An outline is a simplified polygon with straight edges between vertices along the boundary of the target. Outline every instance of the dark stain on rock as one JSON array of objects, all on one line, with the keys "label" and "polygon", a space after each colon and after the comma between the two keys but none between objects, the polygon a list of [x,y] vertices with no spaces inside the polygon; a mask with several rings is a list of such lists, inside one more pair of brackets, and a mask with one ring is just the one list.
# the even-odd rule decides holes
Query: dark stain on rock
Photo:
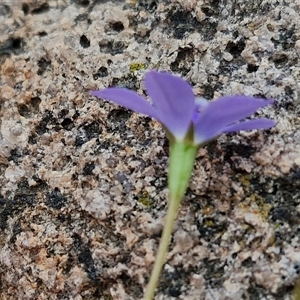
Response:
[{"label": "dark stain on rock", "polygon": [[18,148],[15,148],[10,151],[10,155],[7,159],[9,160],[7,161],[12,161],[16,164],[18,164],[20,162],[20,158],[24,157],[23,156],[23,154],[22,149]]},{"label": "dark stain on rock", "polygon": [[4,198],[5,197],[0,196],[0,227],[3,231],[6,227],[7,220],[11,213],[11,210],[9,206],[8,205],[8,199]]},{"label": "dark stain on rock", "polygon": [[4,16],[11,15],[11,10],[9,6],[5,4],[0,4],[0,16]]},{"label": "dark stain on rock", "polygon": [[32,186],[28,185],[27,179],[22,180],[18,185],[17,190],[13,193],[9,194],[4,197],[0,197],[0,229],[6,229],[6,223],[9,217],[13,217],[15,214],[19,214],[24,211],[28,207],[32,207],[36,204],[37,200],[37,193],[44,192],[47,188],[47,184],[43,181],[36,178],[32,178],[36,181],[36,185]]},{"label": "dark stain on rock", "polygon": [[71,0],[71,3],[74,3],[80,6],[85,7],[89,6],[90,2],[90,0]]},{"label": "dark stain on rock", "polygon": [[241,54],[241,53],[245,48],[246,44],[244,40],[241,40],[237,42],[231,42],[231,41],[227,43],[227,45],[225,49],[225,51],[229,52],[234,58],[238,58]]},{"label": "dark stain on rock", "polygon": [[203,5],[201,7],[202,12],[208,17],[217,17],[220,15],[220,11],[222,8],[223,2],[219,0],[212,0],[208,2],[210,3],[206,3]]},{"label": "dark stain on rock", "polygon": [[193,48],[182,48],[180,49],[179,50],[177,56],[174,62],[171,63],[170,67],[173,72],[177,72],[182,74],[184,76],[190,71],[191,67],[194,62],[194,52]]},{"label": "dark stain on rock", "polygon": [[55,188],[47,197],[45,202],[47,206],[56,209],[60,209],[64,207],[67,203],[67,198],[61,194],[60,190],[57,188]]},{"label": "dark stain on rock", "polygon": [[283,50],[286,50],[293,49],[297,40],[297,32],[295,24],[293,24],[287,29],[280,29],[279,32],[279,36],[275,38],[271,38],[271,40],[274,44],[276,47],[281,46]]},{"label": "dark stain on rock", "polygon": [[171,9],[167,15],[166,21],[169,26],[170,30],[172,30],[173,34],[176,39],[183,39],[186,33],[199,32],[202,36],[204,41],[211,40],[214,36],[217,31],[217,23],[209,18],[206,19],[200,22],[189,12],[185,11],[181,9],[175,9]]},{"label": "dark stain on rock", "polygon": [[157,8],[158,2],[160,1],[156,0],[137,0],[136,6],[138,9],[141,8],[145,9],[150,12],[154,12]]},{"label": "dark stain on rock", "polygon": [[131,74],[130,75],[126,75],[120,78],[113,77],[112,80],[112,82],[110,86],[115,87],[125,88],[133,90],[137,90],[137,89],[139,85],[137,78],[137,77]]},{"label": "dark stain on rock", "polygon": [[99,273],[96,268],[95,265],[90,248],[90,246],[85,244],[82,240],[82,239],[79,235],[75,233],[72,237],[74,242],[73,245],[73,249],[75,252],[77,256],[79,262],[83,267],[88,276],[88,277],[92,282],[94,284],[99,285],[101,284],[99,278]]},{"label": "dark stain on rock", "polygon": [[53,117],[53,116],[52,112],[48,111],[46,111],[38,125],[36,127],[35,132],[39,135],[41,135],[47,132],[48,130],[47,126],[57,123],[57,119]]},{"label": "dark stain on rock", "polygon": [[38,66],[39,68],[37,72],[38,75],[43,75],[46,71],[50,72],[52,71],[51,60],[44,57],[42,58],[38,61]]},{"label": "dark stain on rock", "polygon": [[274,222],[278,221],[282,221],[287,223],[292,226],[299,225],[300,225],[300,215],[295,209],[291,209],[291,207],[287,206],[281,206],[274,209],[272,209],[271,213],[272,217],[271,218]]},{"label": "dark stain on rock", "polygon": [[12,54],[13,54],[17,55],[22,53],[24,49],[25,45],[25,43],[23,39],[19,37],[11,37],[9,38],[0,44],[0,56],[8,56]]},{"label": "dark stain on rock", "polygon": [[163,270],[160,281],[158,289],[163,293],[169,297],[172,297],[177,298],[181,296],[182,292],[182,287],[185,286],[189,285],[189,278],[190,278],[188,274],[193,271],[189,269],[188,270],[182,266],[177,266],[173,271],[169,271]]},{"label": "dark stain on rock", "polygon": [[89,48],[90,46],[90,42],[88,38],[87,39],[86,35],[82,35],[80,38],[80,45],[84,48]]},{"label": "dark stain on rock", "polygon": [[224,267],[224,263],[223,263],[218,259],[214,260],[210,260],[206,258],[203,261],[203,269],[204,277],[207,281],[211,287],[215,288],[220,287],[223,283],[222,276],[223,276],[225,272]]},{"label": "dark stain on rock", "polygon": [[30,4],[24,3],[22,5],[22,9],[25,15],[32,14],[40,14],[48,12],[50,8],[48,3],[47,2],[43,2],[35,1]]},{"label": "dark stain on rock", "polygon": [[112,55],[122,54],[124,50],[127,46],[124,42],[115,40],[103,40],[99,42],[99,45],[100,53],[108,53]]},{"label": "dark stain on rock", "polygon": [[109,112],[107,119],[107,131],[110,132],[118,131],[123,132],[121,131],[126,132],[127,129],[126,122],[131,116],[132,114],[132,112],[122,108],[118,109],[113,109],[113,110]]},{"label": "dark stain on rock", "polygon": [[50,8],[48,3],[42,3],[40,6],[36,7],[33,9],[31,11],[32,14],[40,14],[45,13],[49,11],[49,7]]},{"label": "dark stain on rock", "polygon": [[225,161],[230,163],[231,161],[231,157],[235,155],[237,155],[244,158],[249,158],[256,152],[256,148],[255,148],[249,144],[239,144],[229,143],[225,145],[225,152],[224,159]]},{"label": "dark stain on rock", "polygon": [[124,30],[124,26],[122,22],[120,21],[116,21],[118,22],[114,22],[110,23],[110,25],[111,29],[117,32],[120,32]]},{"label": "dark stain on rock", "polygon": [[36,193],[37,187],[33,188],[32,187],[28,185],[28,183],[26,179],[25,179],[18,184],[18,188],[14,194],[13,201],[12,199],[12,204],[16,210],[20,209],[20,211],[24,209],[23,208],[27,206],[31,206],[36,203]]},{"label": "dark stain on rock", "polygon": [[83,175],[88,176],[88,175],[92,175],[93,173],[94,168],[95,170],[95,163],[93,162],[89,162],[91,163],[86,163],[83,169]]},{"label": "dark stain on rock", "polygon": [[227,43],[227,45],[225,49],[225,51],[229,52],[233,57],[233,59],[229,62],[223,59],[221,59],[219,67],[220,71],[220,74],[230,74],[234,71],[239,69],[242,66],[246,64],[246,63],[245,59],[241,56],[241,52],[245,49],[246,44],[244,39],[241,39],[240,41],[234,42],[231,41]]},{"label": "dark stain on rock", "polygon": [[102,129],[99,123],[97,122],[91,122],[93,123],[83,125],[78,128],[78,132],[75,139],[75,143],[76,147],[78,147],[84,144],[94,138],[99,138],[99,136],[102,132]]},{"label": "dark stain on rock", "polygon": [[197,228],[200,235],[200,237],[209,242],[213,240],[216,243],[214,236],[220,235],[221,234],[226,231],[228,226],[228,222],[222,221],[219,220],[217,215],[216,217],[212,216],[213,217],[209,217],[199,218],[196,223]]},{"label": "dark stain on rock", "polygon": [[253,64],[249,64],[248,63],[247,68],[248,73],[253,73],[257,71],[259,67],[259,66]]},{"label": "dark stain on rock", "polygon": [[273,61],[274,63],[277,68],[282,68],[286,66],[288,64],[289,58],[285,53],[283,53],[277,52],[279,53],[274,53],[269,59],[269,61]]},{"label": "dark stain on rock", "polygon": [[72,130],[75,126],[73,120],[69,118],[65,118],[61,123],[61,125],[64,129],[68,131]]},{"label": "dark stain on rock", "polygon": [[25,104],[26,103],[19,104],[17,107],[20,115],[27,119],[31,118],[36,115],[39,111],[39,107],[41,100],[39,97],[34,97],[32,98],[31,98],[30,102]]},{"label": "dark stain on rock", "polygon": [[206,99],[213,99],[215,91],[222,90],[223,84],[216,79],[215,76],[208,76],[208,80],[207,78],[208,84],[202,85],[201,86],[201,87],[204,91],[202,96]]},{"label": "dark stain on rock", "polygon": [[100,78],[107,77],[108,75],[108,71],[106,67],[102,66],[101,66],[96,73],[93,74],[93,79],[96,80]]}]

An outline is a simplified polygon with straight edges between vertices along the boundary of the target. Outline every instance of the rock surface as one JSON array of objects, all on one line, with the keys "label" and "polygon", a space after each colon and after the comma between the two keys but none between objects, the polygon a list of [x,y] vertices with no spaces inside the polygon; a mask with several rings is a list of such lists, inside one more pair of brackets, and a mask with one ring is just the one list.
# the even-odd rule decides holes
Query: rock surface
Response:
[{"label": "rock surface", "polygon": [[227,94],[245,94],[275,99],[276,105],[260,110],[259,115],[274,119],[279,123],[271,131],[243,132],[236,135],[223,135],[199,151],[191,183],[180,210],[165,268],[162,275],[155,299],[203,299],[207,300],[244,299],[291,299],[291,292],[298,276],[300,264],[300,97],[300,35],[300,0],[230,0],[226,1],[168,0],[164,1],[148,0],[109,1],[104,0],[1,0],[0,9],[0,228],[1,299],[141,299],[157,249],[167,204],[167,180],[168,142],[159,123],[91,96],[88,90],[113,86],[123,86],[143,93],[142,77],[146,69],[166,70],[183,76],[192,84],[196,95],[212,99]]}]

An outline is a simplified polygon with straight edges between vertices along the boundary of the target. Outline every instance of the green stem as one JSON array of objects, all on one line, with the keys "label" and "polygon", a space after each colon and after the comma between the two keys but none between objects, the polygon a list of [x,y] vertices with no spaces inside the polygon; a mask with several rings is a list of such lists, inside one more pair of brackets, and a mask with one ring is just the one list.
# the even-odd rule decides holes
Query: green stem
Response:
[{"label": "green stem", "polygon": [[172,143],[171,142],[170,151],[169,171],[168,178],[168,184],[170,196],[169,195],[170,201],[181,201],[185,193],[189,183],[190,178],[193,168],[196,155],[199,147],[185,142],[176,142]]},{"label": "green stem", "polygon": [[169,187],[169,200],[167,213],[162,235],[157,254],[148,285],[143,300],[151,300],[153,299],[158,282],[164,263],[165,257],[168,247],[173,229],[179,206],[187,188],[193,167],[195,158],[198,148],[193,145],[181,142],[175,142],[171,144],[170,152],[169,171],[169,179],[168,183]]},{"label": "green stem", "polygon": [[173,230],[174,224],[176,217],[179,204],[174,201],[170,201],[168,208],[166,219],[165,219],[163,231],[158,250],[154,265],[152,271],[149,283],[148,284],[146,292],[144,296],[144,300],[149,300],[153,299],[156,287],[157,286],[161,271],[164,264],[165,255],[167,251],[171,235]]},{"label": "green stem", "polygon": [[295,284],[294,289],[292,294],[293,298],[291,299],[296,300],[300,300],[300,278],[298,278]]}]

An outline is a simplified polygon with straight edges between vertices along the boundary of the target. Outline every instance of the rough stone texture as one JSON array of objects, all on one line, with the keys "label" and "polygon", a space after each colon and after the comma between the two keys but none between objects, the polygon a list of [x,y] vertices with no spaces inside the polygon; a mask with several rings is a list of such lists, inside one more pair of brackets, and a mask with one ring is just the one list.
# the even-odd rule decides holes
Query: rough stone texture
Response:
[{"label": "rough stone texture", "polygon": [[90,96],[88,90],[110,86],[127,87],[143,93],[142,77],[146,69],[161,69],[179,74],[192,83],[196,95],[212,99],[221,95],[241,93],[275,99],[276,105],[261,110],[258,114],[277,120],[277,126],[268,131],[223,135],[199,151],[191,183],[180,210],[166,265],[162,275],[155,299],[203,299],[207,300],[248,299],[289,299],[300,268],[300,103],[299,99],[300,85],[300,0],[294,0],[214,0],[132,1],[82,0],[0,0],[0,111],[1,115],[0,158],[0,241],[1,299],[141,299],[155,256],[167,203],[167,163],[168,143],[160,125],[154,121]]}]

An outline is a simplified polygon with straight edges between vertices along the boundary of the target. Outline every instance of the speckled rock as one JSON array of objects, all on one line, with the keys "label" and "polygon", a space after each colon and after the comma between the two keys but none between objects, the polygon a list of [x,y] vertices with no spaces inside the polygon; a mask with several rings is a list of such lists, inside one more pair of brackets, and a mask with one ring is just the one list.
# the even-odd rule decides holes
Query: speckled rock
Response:
[{"label": "speckled rock", "polygon": [[190,185],[180,210],[172,241],[155,299],[203,299],[207,300],[264,299],[292,299],[291,292],[298,276],[300,263],[299,241],[300,211],[300,62],[300,0],[251,0],[247,1],[173,0],[158,1],[132,0],[1,0],[0,8],[0,229],[1,299],[121,299],[141,299],[153,264],[164,220],[167,202],[167,176],[168,142],[160,125],[154,121],[89,95],[89,90],[111,86],[123,86],[143,94],[142,76],[147,69],[159,69],[179,74],[191,83],[197,96],[213,99],[226,94],[243,94],[275,99],[275,105],[261,110],[256,114],[274,119],[279,123],[272,130],[221,136],[199,151]]}]

